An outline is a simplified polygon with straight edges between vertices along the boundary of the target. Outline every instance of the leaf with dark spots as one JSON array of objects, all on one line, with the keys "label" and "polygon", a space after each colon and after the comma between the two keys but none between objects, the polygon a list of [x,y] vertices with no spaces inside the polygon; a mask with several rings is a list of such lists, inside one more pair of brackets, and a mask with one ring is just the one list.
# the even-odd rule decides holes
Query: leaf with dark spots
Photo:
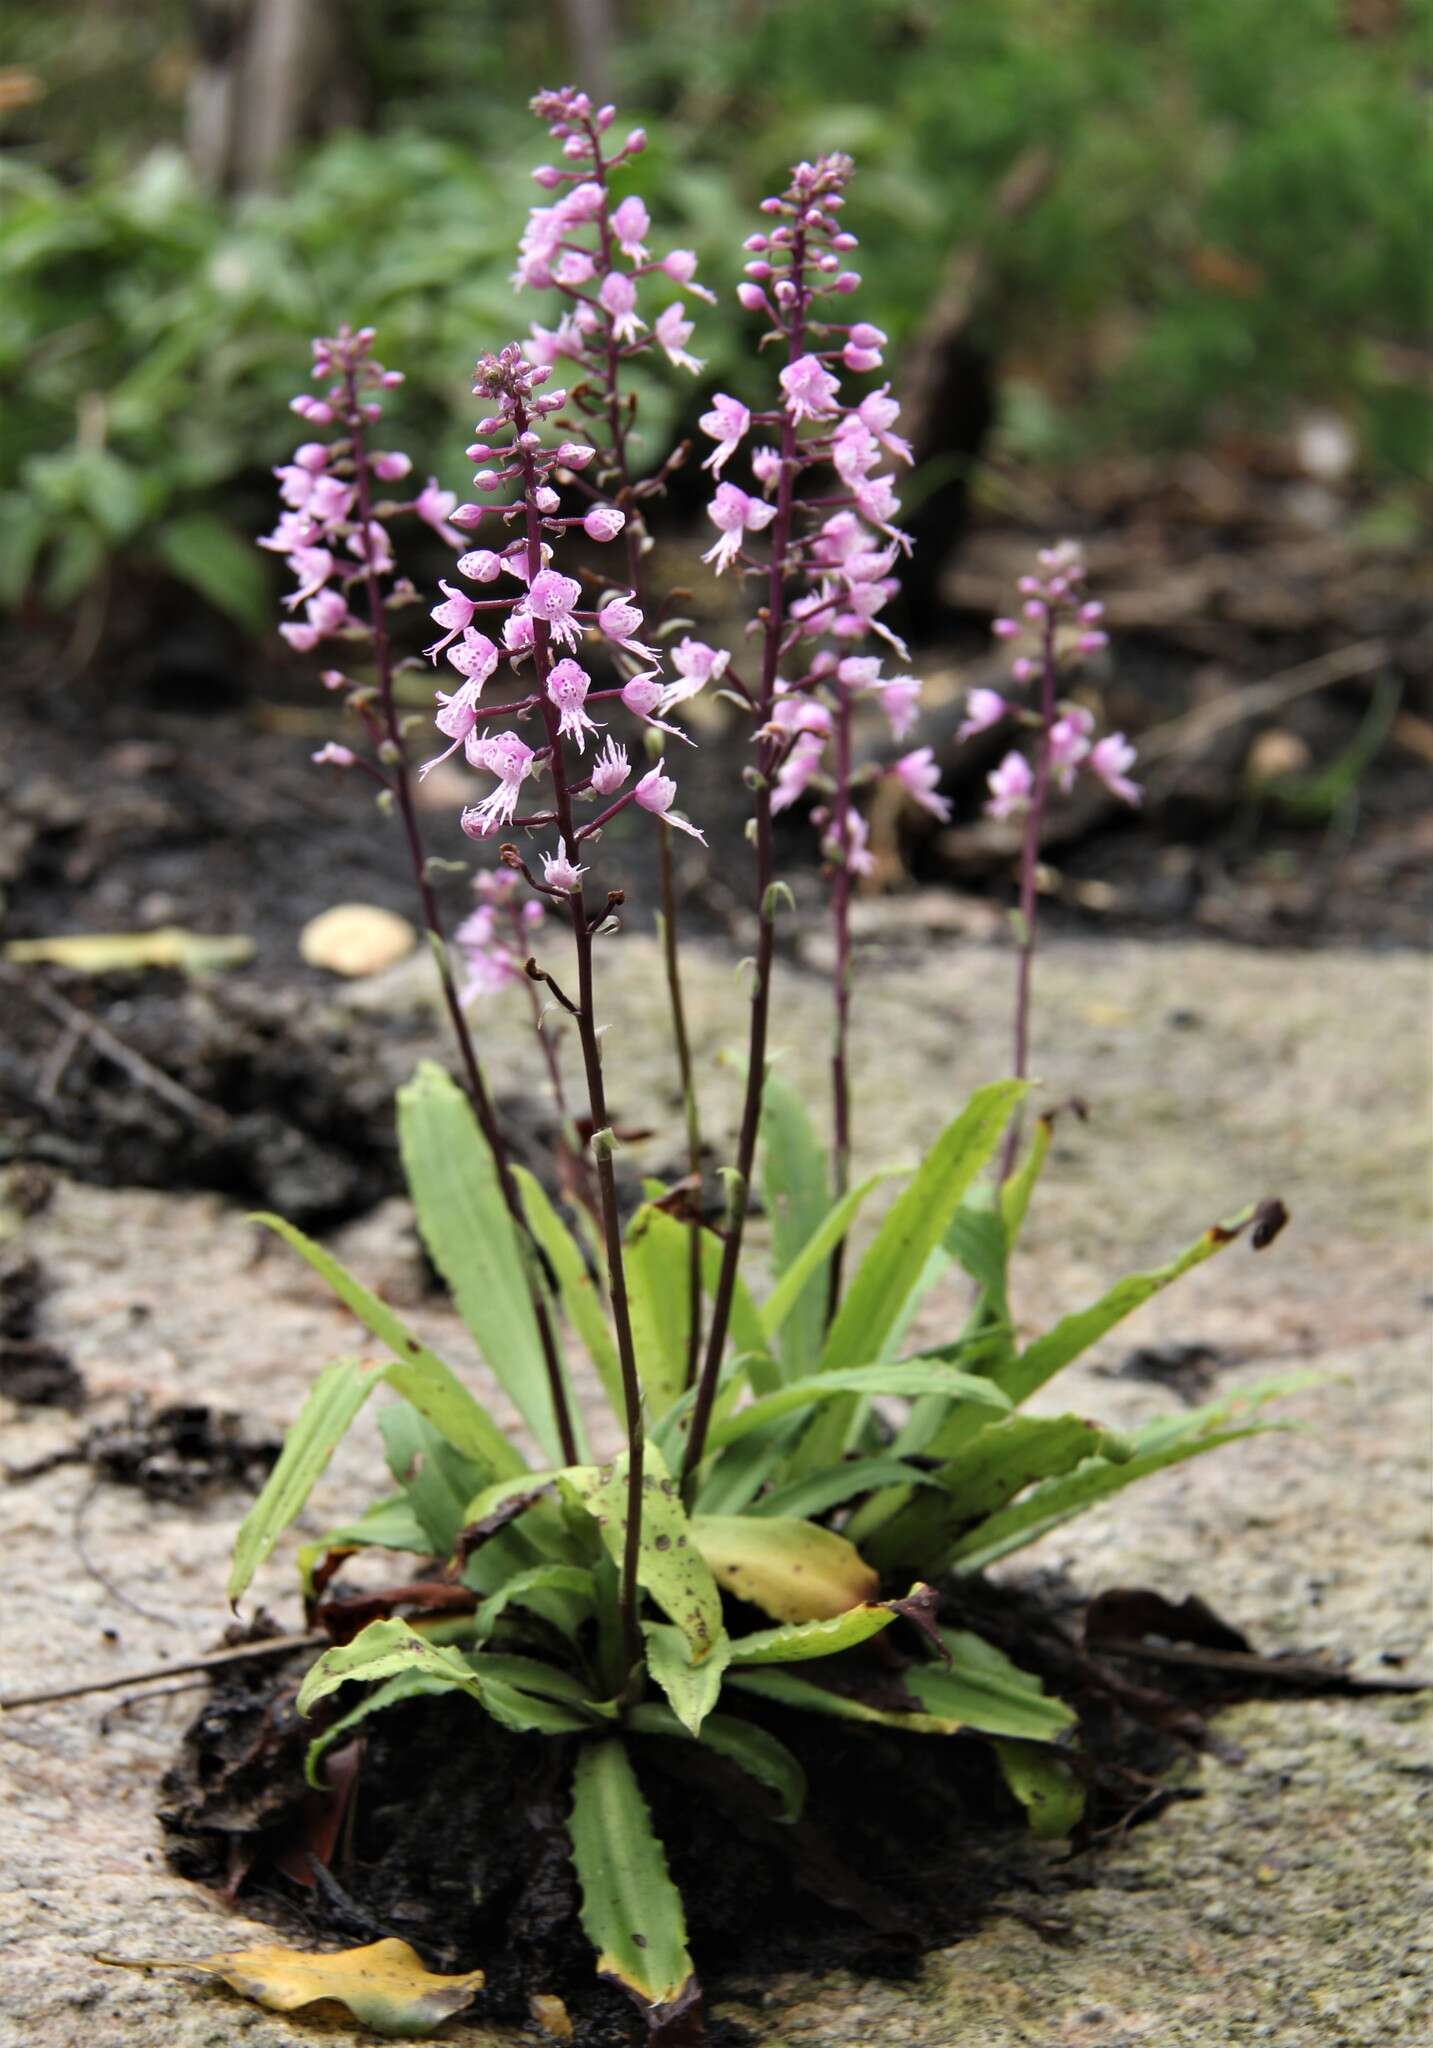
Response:
[{"label": "leaf with dark spots", "polygon": [[455,1545],[455,1556],[460,1566],[466,1563],[473,1552],[552,1490],[550,1483],[513,1492],[488,1513],[464,1525],[458,1533]]}]

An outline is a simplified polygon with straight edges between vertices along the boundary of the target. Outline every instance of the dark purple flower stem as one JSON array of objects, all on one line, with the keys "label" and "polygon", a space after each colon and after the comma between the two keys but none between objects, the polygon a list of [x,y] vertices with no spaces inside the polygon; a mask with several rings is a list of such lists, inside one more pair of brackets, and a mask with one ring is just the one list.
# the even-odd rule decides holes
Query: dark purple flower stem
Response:
[{"label": "dark purple flower stem", "polygon": [[[438,968],[443,995],[478,1122],[493,1157],[504,1202],[527,1248],[530,1262],[540,1266],[543,1259],[528,1226],[504,1134],[501,1129],[453,977],[444,928],[428,873],[396,697],[381,582],[372,556],[370,475],[355,373],[351,366],[344,370],[345,403],[353,464],[369,621],[386,746],[388,779],[402,827],[423,921]],[[562,1452],[566,1463],[576,1463],[578,1452],[561,1360],[540,1284],[530,1278],[530,1293]]]},{"label": "dark purple flower stem", "polygon": [[[775,939],[775,883],[772,814],[772,786],[778,744],[768,737],[758,741],[755,801],[755,873],[758,926],[744,1101],[734,1172],[729,1181],[726,1232],[703,1364],[697,1383],[682,1479],[688,1491],[703,1457],[733,1305],[762,1111]],[[763,728],[771,722],[785,621],[785,587],[798,465],[797,428],[788,413],[783,413],[776,515],[771,525],[758,716]],[[797,288],[787,327],[788,363],[796,362],[804,350],[808,288],[804,277],[805,235],[799,224],[794,231],[789,274]]]},{"label": "dark purple flower stem", "polygon": [[[849,689],[838,681],[835,686],[837,705],[835,720],[836,761],[835,786],[831,808],[831,828],[836,854],[831,893],[834,940],[833,987],[834,1026],[831,1064],[833,1116],[833,1192],[838,1200],[849,1189],[851,1133],[848,1049],[851,987],[850,909],[852,888],[848,833],[852,764],[852,707]],[[844,1237],[831,1255],[828,1280],[827,1321],[832,1320],[839,1302],[845,1247]]]},{"label": "dark purple flower stem", "polygon": [[[645,1452],[641,1396],[626,1283],[621,1223],[613,1161],[615,1143],[609,1121],[594,1000],[593,935],[605,912],[590,917],[579,885],[567,897],[579,975],[575,1016],[583,1058],[593,1130],[592,1140],[604,1234],[609,1293],[622,1379],[628,1449],[627,1514],[620,1597],[624,1649],[629,1675],[642,1663],[638,1577]],[[534,617],[532,644],[535,677],[551,750],[550,763],[560,838],[566,858],[577,867],[580,844],[566,772],[558,712],[545,690],[551,654],[548,624]],[[534,579],[542,569],[541,524],[535,497],[540,482],[531,452],[521,451],[528,576]],[[514,435],[518,441],[528,430],[528,414],[519,400],[513,408]]]},{"label": "dark purple flower stem", "polygon": [[[1037,942],[1038,872],[1042,825],[1051,785],[1051,731],[1056,719],[1056,666],[1053,618],[1047,618],[1043,629],[1041,682],[1040,733],[1030,798],[1025,813],[1020,865],[1013,1059],[1014,1078],[1024,1081],[1029,1075],[1029,1028],[1034,960]],[[1018,1106],[1007,1130],[1002,1153],[999,1176],[1002,1183],[1010,1177],[1019,1154],[1023,1130],[1023,1112]]]}]

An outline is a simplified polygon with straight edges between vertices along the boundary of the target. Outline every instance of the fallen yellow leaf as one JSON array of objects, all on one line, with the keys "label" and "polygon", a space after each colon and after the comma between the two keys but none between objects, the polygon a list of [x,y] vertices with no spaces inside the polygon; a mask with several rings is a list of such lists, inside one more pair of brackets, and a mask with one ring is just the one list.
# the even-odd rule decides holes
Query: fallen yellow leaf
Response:
[{"label": "fallen yellow leaf", "polygon": [[197,1960],[130,1959],[100,1955],[99,1962],[139,1968],[187,1968],[218,1976],[239,1993],[274,2011],[291,2011],[322,2000],[336,2000],[377,2033],[394,2038],[421,2038],[468,2005],[485,1980],[481,1970],[448,1977],[428,1972],[412,1946],[391,1937],[364,1947],[335,1953],[311,1954],[277,1946],[221,1953]]}]

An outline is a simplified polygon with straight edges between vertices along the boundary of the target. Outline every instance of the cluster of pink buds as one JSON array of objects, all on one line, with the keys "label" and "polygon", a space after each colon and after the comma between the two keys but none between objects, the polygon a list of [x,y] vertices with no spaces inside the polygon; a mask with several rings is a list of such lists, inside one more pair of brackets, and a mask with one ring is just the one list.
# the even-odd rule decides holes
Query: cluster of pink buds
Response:
[{"label": "cluster of pink buds", "polygon": [[1121,732],[1095,739],[1095,717],[1086,707],[1057,698],[1058,677],[1108,645],[1102,626],[1103,605],[1085,598],[1086,569],[1078,543],[1069,540],[1039,551],[1036,573],[1021,577],[1017,587],[1021,601],[1018,616],[1000,617],[993,622],[994,636],[1016,649],[1011,664],[1012,681],[1019,686],[1040,683],[1039,709],[1022,712],[997,691],[983,688],[971,691],[959,737],[970,737],[1013,717],[1035,727],[1041,734],[1034,764],[1021,751],[1009,751],[989,776],[988,814],[1001,819],[1026,811],[1054,785],[1068,794],[1081,770],[1092,774],[1119,800],[1136,806],[1142,791],[1128,776],[1136,753]]},{"label": "cluster of pink buds", "polygon": [[[449,745],[423,771],[462,748],[469,765],[493,778],[492,789],[462,813],[462,829],[471,839],[489,839],[503,829],[557,828],[559,845],[544,858],[542,879],[527,877],[537,891],[553,897],[580,893],[584,867],[578,850],[618,813],[633,804],[700,838],[698,830],[672,810],[677,788],[660,763],[632,786],[629,755],[591,713],[600,704],[682,737],[657,714],[690,678],[663,679],[658,655],[642,639],[643,613],[622,593],[584,604],[583,583],[553,566],[555,548],[575,526],[599,544],[617,538],[626,521],[614,508],[565,513],[560,493],[593,457],[591,447],[544,435],[543,426],[568,402],[565,390],[542,391],[552,373],[512,343],[477,364],[474,392],[492,408],[478,423],[470,458],[481,463],[474,487],[496,503],[459,505],[451,517],[468,530],[490,519],[518,532],[462,554],[455,568],[460,581],[496,593],[478,597],[444,580],[444,599],[431,613],[443,632],[426,651],[433,662],[443,657],[462,679],[452,691],[439,690],[435,724]],[[589,636],[632,671],[622,683],[598,688],[578,655]],[[485,704],[484,691],[497,675],[526,685],[524,694]],[[552,797],[519,816],[525,785],[546,777]],[[595,750],[584,772],[569,770],[563,743],[585,758],[590,740]],[[577,807],[602,799],[598,815],[579,824]],[[537,714],[540,724],[528,743],[519,730]]]},{"label": "cluster of pink buds", "polygon": [[[616,116],[613,106],[594,108],[587,94],[567,88],[539,93],[530,104],[561,146],[562,164],[543,164],[532,175],[553,201],[532,209],[520,245],[514,284],[558,291],[567,303],[554,329],[534,323],[524,350],[532,362],[551,366],[564,359],[572,364],[573,404],[603,440],[599,476],[615,479],[635,520],[634,501],[656,485],[630,486],[623,443],[627,427],[618,407],[621,365],[646,349],[659,346],[671,363],[695,375],[703,366],[686,348],[694,330],[682,297],[670,298],[671,288],[711,301],[712,294],[696,283],[697,257],[690,249],[674,249],[659,257],[649,249],[652,222],[643,199],[632,194],[614,203],[609,178],[645,149],[645,132],[635,128],[609,153],[603,140]],[[668,303],[642,317],[643,282],[660,288]]]},{"label": "cluster of pink buds", "polygon": [[[344,327],[335,336],[316,339],[312,345],[314,381],[325,388],[319,393],[300,393],[290,405],[312,430],[331,430],[329,439],[304,441],[277,471],[281,504],[279,522],[258,544],[286,558],[296,586],[284,602],[291,613],[303,607],[303,616],[280,625],[280,634],[294,651],[307,654],[326,642],[370,643],[383,629],[383,613],[416,600],[412,583],[397,574],[390,525],[399,516],[415,516],[452,545],[463,544],[449,520],[457,499],[431,479],[413,498],[377,499],[377,486],[399,484],[411,474],[412,462],[402,451],[373,449],[368,442],[382,415],[382,394],[404,382],[402,372],[386,369],[373,355],[374,329]],[[382,739],[381,723],[364,691],[357,691],[340,669],[328,669],[322,677],[329,689],[346,689],[375,742]],[[314,758],[343,768],[357,763],[351,749],[330,742]]]},{"label": "cluster of pink buds", "polygon": [[[785,345],[778,406],[755,413],[732,396],[719,392],[699,425],[716,446],[704,464],[717,478],[756,429],[749,456],[755,491],[720,480],[707,513],[719,536],[705,557],[719,574],[733,568],[766,576],[770,565],[748,552],[748,538],[782,521],[770,544],[795,595],[789,600],[774,706],[763,731],[776,813],[813,789],[829,798],[814,814],[823,834],[823,850],[834,867],[862,873],[872,866],[865,819],[851,802],[850,720],[859,699],[879,704],[898,743],[916,722],[921,682],[900,667],[887,674],[887,662],[907,663],[908,649],[880,615],[900,590],[895,566],[910,541],[895,523],[900,509],[892,463],[911,462],[911,446],[895,430],[900,408],[886,384],[850,402],[842,396],[842,373],[861,375],[881,368],[886,336],[870,323],[837,320],[831,303],[851,296],[861,280],[848,263],[858,241],[840,222],[852,160],[837,153],[794,167],[787,191],[761,204],[770,225],[749,237],[740,304],[772,322],[763,342]],[[899,759],[891,771],[917,803],[944,820],[950,809],[938,792],[929,748]],[[806,501],[795,492],[798,479],[816,469],[834,473],[835,486]]]}]

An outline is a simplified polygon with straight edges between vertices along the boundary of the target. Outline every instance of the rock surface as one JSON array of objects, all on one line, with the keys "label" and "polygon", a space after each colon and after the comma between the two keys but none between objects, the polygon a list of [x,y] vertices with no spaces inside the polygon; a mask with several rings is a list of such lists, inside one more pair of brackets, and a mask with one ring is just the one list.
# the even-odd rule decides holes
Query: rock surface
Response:
[{"label": "rock surface", "polygon": [[[1030,1324],[1086,1299],[1114,1274],[1167,1255],[1212,1218],[1277,1188],[1295,1216],[1276,1248],[1254,1259],[1242,1244],[1157,1299],[1060,1382],[1057,1402],[1127,1424],[1171,1405],[1171,1393],[1111,1372],[1136,1344],[1208,1343],[1221,1391],[1292,1361],[1325,1374],[1287,1405],[1305,1431],[1259,1438],[1146,1483],[1018,1560],[1065,1567],[1091,1592],[1123,1582],[1203,1594],[1265,1649],[1319,1646],[1428,1668],[1426,1272],[1426,968],[1412,956],[1254,954],[1211,945],[1065,944],[1041,955],[1036,1059],[1053,1101],[1078,1089],[1094,1116],[1064,1121],[1020,1261],[1016,1314]],[[1191,1799],[1111,1847],[1068,1903],[1074,1940],[1057,1948],[1011,1917],[931,1959],[911,1983],[795,1979],[729,1990],[722,2007],[762,2044],[836,2048],[1206,2048],[1250,2041],[1290,2048],[1426,2042],[1433,1972],[1426,1899],[1430,1754],[1428,1700],[1412,1696],[1246,1705],[1218,1723],[1245,1761],[1204,1763]],[[14,1712],[0,1724],[5,1819],[0,1898],[0,2043],[27,2048],[281,2048],[372,2039],[338,2021],[270,2016],[196,1977],[106,1968],[96,1954],[183,1958],[269,1936],[164,1868],[154,1816],[157,1781],[200,1694],[164,1688]],[[138,1394],[244,1410],[265,1432],[285,1424],[319,1363],[355,1342],[353,1323],[286,1256],[214,1199],[62,1186],[24,1234],[53,1283],[37,1334],[69,1351],[91,1390],[87,1415],[13,1409],[3,1417],[6,1463],[32,1465]],[[222,1585],[243,1496],[158,1505],[69,1463],[0,1493],[6,1584],[1,1689],[10,1692],[175,1661],[213,1646],[225,1619]],[[1002,1069],[1011,962],[994,946],[953,944],[939,904],[912,899],[870,939],[857,1045],[863,1158],[908,1157],[964,1089]],[[663,1122],[671,1093],[653,948],[629,937],[609,997],[613,1109],[622,1122]],[[423,1286],[402,1203],[352,1226],[338,1249],[461,1368],[477,1372],[459,1327]],[[723,1145],[738,1081],[718,1056],[739,1043],[745,1001],[727,954],[696,956],[688,986],[710,1135]],[[786,1071],[820,1101],[828,1030],[818,950],[785,972],[778,1015]],[[308,1534],[353,1508],[380,1469],[375,1432],[360,1428],[337,1455],[303,1520]],[[287,1544],[259,1588],[285,1626],[296,1620]],[[417,959],[353,1000],[404,1003],[416,988]],[[541,1084],[539,1059],[527,1050],[494,1072],[502,1090]],[[506,2037],[459,2021],[444,2036],[469,2048]],[[670,1160],[654,1142],[629,1148],[637,1170],[660,1172]],[[953,1298],[934,1295],[923,1314],[934,1328]]]}]

